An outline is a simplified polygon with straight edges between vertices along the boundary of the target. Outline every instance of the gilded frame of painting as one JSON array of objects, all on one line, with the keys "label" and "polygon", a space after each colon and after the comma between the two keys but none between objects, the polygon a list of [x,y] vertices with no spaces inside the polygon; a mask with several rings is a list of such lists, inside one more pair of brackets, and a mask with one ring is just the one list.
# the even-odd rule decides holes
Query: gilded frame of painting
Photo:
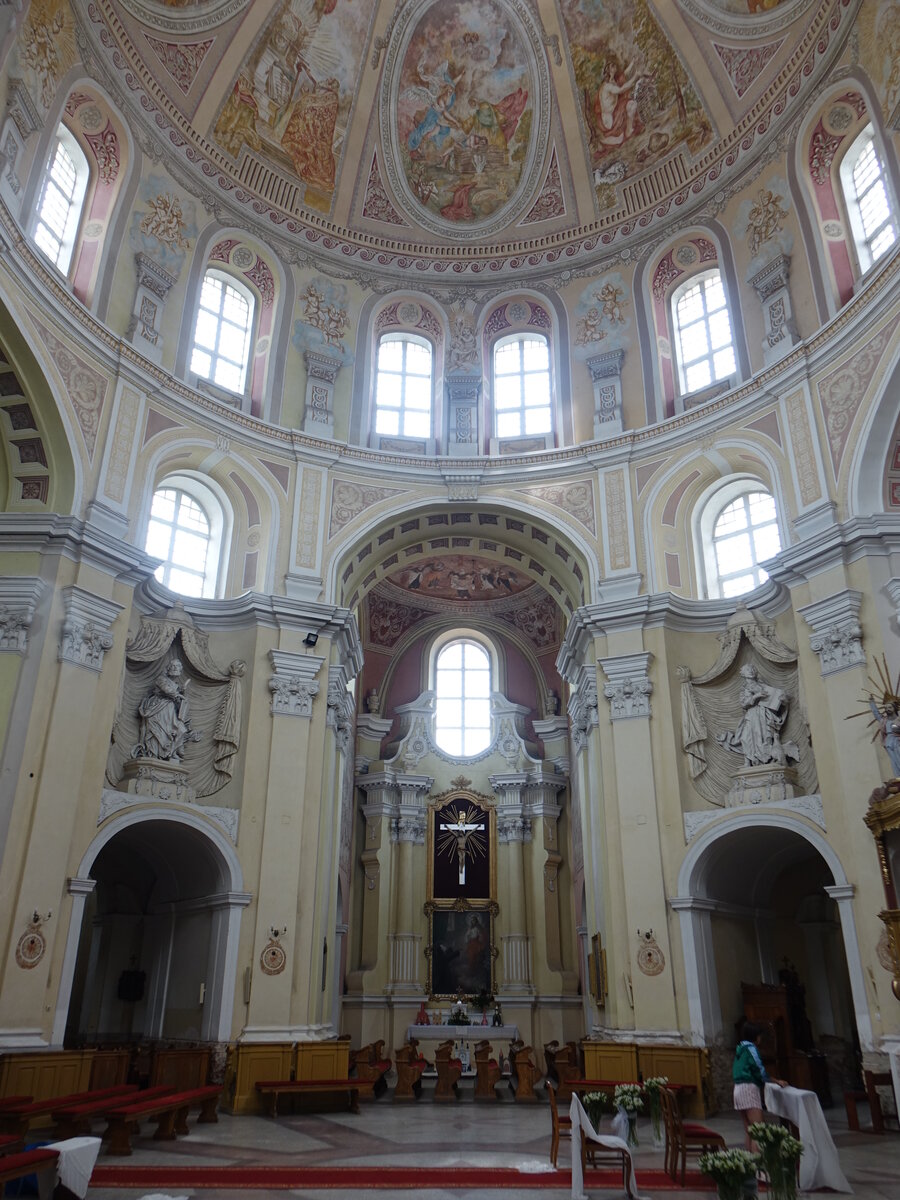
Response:
[{"label": "gilded frame of painting", "polygon": [[498,950],[494,943],[494,921],[498,911],[497,903],[472,903],[460,899],[453,901],[428,901],[425,906],[429,934],[425,954],[428,963],[426,989],[430,999],[439,1000],[453,999],[460,995],[471,996],[482,994],[493,996],[496,989],[496,964]]},{"label": "gilded frame of painting", "polygon": [[497,894],[497,818],[494,798],[465,788],[455,787],[428,800],[426,843],[426,897],[440,905],[442,898],[435,898],[434,887],[435,842],[443,812],[453,804],[455,816],[472,803],[487,813],[488,825],[486,832],[487,850],[489,865],[489,894],[485,896],[465,896],[465,901],[471,905],[489,905],[495,902]]}]

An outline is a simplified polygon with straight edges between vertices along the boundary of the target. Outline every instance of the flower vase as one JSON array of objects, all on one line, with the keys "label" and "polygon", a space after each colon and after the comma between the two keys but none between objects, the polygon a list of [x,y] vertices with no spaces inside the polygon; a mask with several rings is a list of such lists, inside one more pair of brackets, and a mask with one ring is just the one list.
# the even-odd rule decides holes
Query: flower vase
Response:
[{"label": "flower vase", "polygon": [[658,1097],[651,1097],[649,1105],[649,1112],[651,1124],[652,1142],[654,1149],[660,1149],[665,1147],[665,1139],[662,1127],[661,1113],[661,1109]]},{"label": "flower vase", "polygon": [[743,1181],[739,1179],[730,1178],[726,1180],[718,1180],[716,1184],[718,1200],[741,1200],[742,1196]]},{"label": "flower vase", "polygon": [[768,1196],[769,1200],[796,1200],[797,1189],[796,1164],[773,1157],[771,1161],[764,1161],[763,1166],[769,1181]]},{"label": "flower vase", "polygon": [[633,1149],[638,1147],[639,1143],[637,1131],[637,1114],[633,1113],[627,1113],[627,1143],[629,1147]]}]

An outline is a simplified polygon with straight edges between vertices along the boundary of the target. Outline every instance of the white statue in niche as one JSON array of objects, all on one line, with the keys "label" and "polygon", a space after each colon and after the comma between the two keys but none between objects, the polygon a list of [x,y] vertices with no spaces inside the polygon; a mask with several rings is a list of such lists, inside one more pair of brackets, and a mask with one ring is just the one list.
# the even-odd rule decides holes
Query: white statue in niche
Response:
[{"label": "white statue in niche", "polygon": [[739,696],[744,715],[735,730],[717,733],[716,740],[727,749],[744,755],[746,767],[773,764],[782,766],[800,761],[799,747],[793,742],[781,742],[780,733],[788,717],[789,695],[782,689],[771,686],[760,680],[756,667],[751,663],[741,667],[740,673],[744,681]]},{"label": "white statue in niche", "polygon": [[165,669],[154,681],[151,689],[138,706],[140,721],[140,739],[131,752],[137,758],[149,758],[180,764],[185,744],[199,741],[202,735],[190,729],[190,703],[186,693],[189,680],[183,680],[183,666],[176,658],[170,662]]}]

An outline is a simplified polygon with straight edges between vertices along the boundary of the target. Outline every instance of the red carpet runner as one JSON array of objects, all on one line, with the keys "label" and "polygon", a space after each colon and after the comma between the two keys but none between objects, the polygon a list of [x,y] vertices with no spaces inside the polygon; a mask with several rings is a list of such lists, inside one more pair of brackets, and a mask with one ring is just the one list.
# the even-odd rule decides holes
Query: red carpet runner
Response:
[{"label": "red carpet runner", "polygon": [[[570,1171],[549,1171],[538,1174],[520,1172],[512,1168],[339,1167],[191,1166],[154,1166],[102,1165],[95,1168],[91,1182],[93,1187],[148,1188],[291,1189],[295,1188],[378,1189],[465,1188],[533,1190],[540,1189],[571,1189]],[[639,1170],[636,1182],[641,1192],[681,1190],[680,1183],[676,1184],[662,1170]],[[621,1173],[615,1170],[589,1171],[585,1175],[585,1189],[621,1188]],[[715,1191],[712,1181],[696,1172],[687,1172],[686,1186],[696,1190]]]}]

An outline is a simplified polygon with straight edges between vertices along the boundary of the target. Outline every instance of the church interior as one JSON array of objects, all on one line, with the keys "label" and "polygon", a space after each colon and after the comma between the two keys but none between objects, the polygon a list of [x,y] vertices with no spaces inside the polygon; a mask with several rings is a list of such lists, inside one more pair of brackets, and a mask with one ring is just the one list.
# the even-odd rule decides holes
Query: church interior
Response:
[{"label": "church interior", "polygon": [[[85,1095],[99,1118],[103,1088],[212,1091],[216,1138],[244,1115],[276,1158],[290,1150],[263,1130],[360,1129],[374,1146],[380,1123],[435,1146],[448,1112],[549,1162],[549,1086],[566,1120],[572,1081],[669,1081],[688,1120],[725,1120],[730,1145],[744,1142],[733,1108],[732,1060],[744,1020],[763,1023],[767,1071],[812,1095],[865,1161],[890,1152],[900,1078],[900,6],[887,0],[0,0],[0,1134],[15,1101]],[[129,1136],[111,1120],[97,1175]],[[852,1177],[862,1200],[891,1195],[890,1186]],[[149,1125],[134,1141],[138,1163],[155,1163]],[[143,1194],[123,1177],[100,1197]]]}]

